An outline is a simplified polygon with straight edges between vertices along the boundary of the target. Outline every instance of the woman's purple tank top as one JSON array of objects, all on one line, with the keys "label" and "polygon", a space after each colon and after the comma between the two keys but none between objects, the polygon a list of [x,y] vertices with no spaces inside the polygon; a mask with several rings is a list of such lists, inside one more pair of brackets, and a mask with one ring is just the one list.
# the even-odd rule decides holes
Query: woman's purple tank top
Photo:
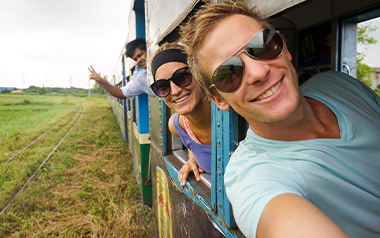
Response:
[{"label": "woman's purple tank top", "polygon": [[201,167],[205,172],[210,173],[211,173],[211,145],[207,145],[199,144],[192,140],[191,138],[183,129],[179,124],[179,114],[176,114],[173,123],[175,129],[179,135],[181,139],[183,144],[189,149],[192,151],[193,155],[194,155],[199,167]]}]

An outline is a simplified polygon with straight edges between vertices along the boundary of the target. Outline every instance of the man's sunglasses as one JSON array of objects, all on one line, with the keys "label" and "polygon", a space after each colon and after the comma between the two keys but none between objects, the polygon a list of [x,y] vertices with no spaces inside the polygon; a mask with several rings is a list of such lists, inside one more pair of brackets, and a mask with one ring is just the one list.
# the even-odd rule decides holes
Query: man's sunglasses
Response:
[{"label": "man's sunglasses", "polygon": [[170,92],[171,87],[170,84],[170,80],[178,86],[181,87],[185,87],[189,85],[192,81],[192,75],[190,72],[189,67],[186,66],[177,70],[173,73],[171,78],[167,79],[161,79],[157,80],[150,86],[153,91],[157,96],[162,97],[166,97]]},{"label": "man's sunglasses", "polygon": [[[272,60],[278,58],[281,54],[283,50],[283,41],[281,37],[278,32],[272,29],[264,29],[258,33],[240,48],[235,52],[226,60],[217,67],[212,76],[213,84],[209,85],[209,89],[215,87],[220,91],[226,93],[231,93],[235,91],[240,87],[242,80],[244,72],[244,65],[240,58],[240,54],[244,52],[253,59],[260,60]],[[243,50],[240,49],[245,46]]]}]

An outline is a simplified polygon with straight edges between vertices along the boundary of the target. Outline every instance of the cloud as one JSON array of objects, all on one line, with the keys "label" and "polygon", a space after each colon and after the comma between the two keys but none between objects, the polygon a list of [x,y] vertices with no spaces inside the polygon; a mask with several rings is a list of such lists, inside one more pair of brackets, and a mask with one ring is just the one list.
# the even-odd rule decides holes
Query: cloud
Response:
[{"label": "cloud", "polygon": [[40,86],[56,86],[69,87],[71,78],[71,86],[88,88],[88,65],[93,64],[96,69],[104,74],[111,75],[128,34],[128,15],[130,5],[129,1],[119,0],[110,1],[96,0],[92,1],[88,0],[74,1],[75,0],[59,1],[37,0],[14,0],[0,2],[0,37],[1,41],[0,48],[0,86],[9,87],[27,87],[31,85]]}]

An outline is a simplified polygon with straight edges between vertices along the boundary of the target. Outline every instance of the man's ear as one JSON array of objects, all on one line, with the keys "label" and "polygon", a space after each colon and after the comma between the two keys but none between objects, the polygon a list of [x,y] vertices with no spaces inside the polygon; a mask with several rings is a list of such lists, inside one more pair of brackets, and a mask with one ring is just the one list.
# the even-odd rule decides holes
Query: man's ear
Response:
[{"label": "man's ear", "polygon": [[230,106],[225,100],[221,99],[218,97],[214,95],[210,95],[211,100],[213,100],[218,107],[222,110],[227,111],[230,107]]}]

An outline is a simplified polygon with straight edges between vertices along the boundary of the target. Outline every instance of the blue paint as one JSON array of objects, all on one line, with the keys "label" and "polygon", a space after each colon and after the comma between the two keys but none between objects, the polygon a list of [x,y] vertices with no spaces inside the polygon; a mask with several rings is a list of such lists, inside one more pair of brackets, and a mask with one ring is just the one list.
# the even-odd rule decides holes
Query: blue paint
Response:
[{"label": "blue paint", "polygon": [[212,132],[212,144],[211,165],[211,172],[212,170],[211,177],[211,206],[212,208],[216,213],[217,209],[217,161],[221,159],[221,155],[217,156],[217,142],[218,134],[217,132],[222,129],[221,128],[220,117],[217,116],[219,115],[216,111],[220,110],[212,100],[211,105],[211,110]]},{"label": "blue paint", "polygon": [[168,139],[167,141],[168,135],[168,126],[166,122],[170,120],[166,117],[167,106],[162,98],[158,99],[161,101],[161,118],[162,136],[162,143],[163,143],[162,147],[162,151],[163,155],[167,155],[168,153]]},{"label": "blue paint", "polygon": [[[350,20],[346,21],[342,21],[341,35],[341,41],[339,42],[341,45],[340,49],[340,53],[341,57],[339,57],[339,63],[338,67],[339,71],[343,72],[348,73],[348,72],[347,68],[348,66],[349,67],[350,75],[354,77],[356,77],[357,54],[357,23]],[[346,67],[343,67],[344,63]]]},{"label": "blue paint", "polygon": [[[127,100],[125,99],[123,99],[123,103],[124,117],[124,123],[125,127],[124,134],[125,135],[124,138],[127,143],[128,141],[128,126],[127,115],[128,111]],[[122,85],[125,86],[126,84],[126,74],[124,64],[124,60],[122,60],[122,76],[123,74]]]},{"label": "blue paint", "polygon": [[236,234],[231,233],[231,231],[226,227],[221,225],[221,221],[215,213],[208,204],[210,204],[210,200],[201,195],[206,193],[196,185],[196,182],[192,180],[192,183],[186,182],[186,185],[182,187],[178,179],[178,171],[176,167],[167,160],[169,159],[164,156],[163,158],[166,164],[166,168],[172,181],[174,186],[183,193],[190,198],[197,204],[202,207],[209,217],[219,228],[227,238],[239,238]]},{"label": "blue paint", "polygon": [[145,15],[144,4],[144,0],[136,0],[134,3],[134,5],[133,10],[135,11],[136,21],[136,38],[142,37],[140,38],[145,38]]},{"label": "blue paint", "polygon": [[237,226],[232,213],[232,208],[226,194],[224,183],[224,177],[225,169],[229,161],[231,153],[236,149],[238,142],[238,115],[233,109],[229,109],[231,110],[225,111],[220,110],[218,113],[221,118],[220,122],[222,130],[217,131],[221,131],[221,135],[218,136],[218,140],[221,140],[221,147],[218,146],[217,154],[221,159],[217,163],[217,195],[218,199],[217,204],[218,213],[222,220],[226,223],[228,227],[232,228],[236,228]]},{"label": "blue paint", "polygon": [[236,149],[238,142],[238,114],[231,109],[228,111],[221,111],[213,101],[211,106],[212,116],[212,153],[211,194],[211,206],[213,209],[226,224],[229,228],[237,228],[237,226],[232,213],[232,208],[226,194],[224,183],[224,175],[226,166],[232,153]]},{"label": "blue paint", "polygon": [[148,96],[146,93],[142,93],[136,97],[137,110],[136,113],[137,118],[136,119],[136,126],[137,124],[139,134],[148,134],[150,129],[149,124],[149,113],[148,100]]}]

